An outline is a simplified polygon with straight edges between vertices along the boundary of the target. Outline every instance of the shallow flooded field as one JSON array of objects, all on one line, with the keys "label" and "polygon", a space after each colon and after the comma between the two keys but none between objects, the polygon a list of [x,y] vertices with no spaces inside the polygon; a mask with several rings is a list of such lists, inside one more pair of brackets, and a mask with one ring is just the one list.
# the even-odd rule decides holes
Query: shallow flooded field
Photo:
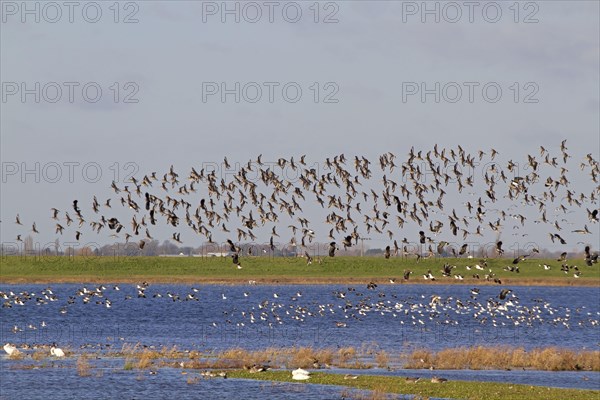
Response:
[{"label": "shallow flooded field", "polygon": [[[600,294],[597,288],[575,287],[513,287],[511,291],[502,291],[503,287],[403,285],[380,285],[376,287],[337,285],[242,286],[140,285],[5,285],[0,288],[5,303],[1,311],[1,341],[16,345],[25,356],[20,360],[11,360],[5,354],[0,358],[3,386],[2,399],[25,393],[28,398],[44,398],[50,388],[62,398],[77,398],[77,386],[83,384],[76,359],[83,354],[89,354],[87,361],[91,379],[84,381],[90,394],[96,397],[144,398],[153,393],[168,393],[179,398],[230,398],[240,391],[248,394],[244,398],[341,398],[344,388],[334,386],[270,383],[233,379],[202,379],[198,372],[167,365],[151,375],[148,369],[126,369],[126,359],[117,355],[125,348],[154,349],[165,347],[210,354],[238,347],[247,350],[274,348],[310,347],[316,349],[354,348],[367,369],[351,370],[355,374],[367,373],[428,378],[442,375],[454,380],[495,381],[570,388],[600,389],[600,373],[590,371],[494,371],[405,369],[402,355],[421,349],[432,351],[474,345],[520,347],[527,351],[536,348],[554,346],[580,351],[600,349]],[[46,358],[34,362],[31,356],[53,343],[67,351],[66,359]],[[338,366],[322,366],[329,372],[349,373]],[[386,353],[385,367],[377,369],[378,355]]]}]

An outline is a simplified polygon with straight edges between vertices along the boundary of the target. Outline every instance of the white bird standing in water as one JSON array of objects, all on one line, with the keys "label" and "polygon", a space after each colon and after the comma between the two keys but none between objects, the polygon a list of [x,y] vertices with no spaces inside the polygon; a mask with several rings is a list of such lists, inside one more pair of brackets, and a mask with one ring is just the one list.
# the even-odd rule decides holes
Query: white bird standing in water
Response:
[{"label": "white bird standing in water", "polygon": [[56,346],[56,344],[53,344],[50,351],[51,355],[55,356],[56,357],[64,357],[65,355],[64,351]]},{"label": "white bird standing in water", "polygon": [[17,347],[10,344],[11,343],[6,343],[3,347],[4,351],[10,356],[13,354],[18,353]]}]

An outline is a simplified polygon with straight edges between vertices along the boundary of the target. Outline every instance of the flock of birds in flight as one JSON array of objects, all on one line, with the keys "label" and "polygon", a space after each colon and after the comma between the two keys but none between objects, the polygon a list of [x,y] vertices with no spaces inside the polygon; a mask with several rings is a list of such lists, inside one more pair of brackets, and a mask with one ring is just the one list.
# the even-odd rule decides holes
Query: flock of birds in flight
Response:
[{"label": "flock of birds in flight", "polygon": [[[470,237],[483,237],[486,231],[495,233],[494,252],[499,256],[504,255],[503,242],[499,238],[512,219],[518,236],[530,219],[523,210],[528,207],[539,213],[533,224],[546,224],[550,241],[566,245],[569,234],[586,235],[596,234],[587,225],[598,223],[599,165],[590,152],[580,162],[578,168],[589,173],[592,183],[583,185],[589,192],[576,192],[570,185],[567,166],[570,157],[564,140],[556,157],[540,146],[539,156],[527,155],[527,163],[520,165],[512,160],[502,165],[496,158],[499,152],[469,154],[461,147],[440,150],[437,145],[425,153],[411,149],[406,160],[400,162],[392,152],[379,156],[382,187],[374,188],[371,162],[364,157],[354,157],[352,164],[343,154],[326,159],[321,172],[307,163],[304,155],[298,160],[281,158],[274,164],[266,165],[259,156],[231,174],[219,177],[216,170],[192,169],[184,178],[172,167],[161,177],[154,171],[120,188],[115,181],[111,187],[118,199],[116,203],[134,214],[126,219],[113,210],[113,198],[108,198],[101,203],[95,194],[91,205],[92,214],[82,211],[79,200],[73,200],[70,210],[51,209],[55,235],[64,235],[73,226],[75,240],[81,241],[87,224],[96,234],[109,230],[111,237],[136,242],[141,254],[148,241],[154,239],[152,231],[161,221],[174,231],[171,240],[182,244],[181,227],[185,224],[197,235],[214,244],[213,231],[224,236],[234,265],[241,269],[242,241],[257,241],[256,230],[266,229],[270,237],[264,252],[274,252],[280,237],[291,237],[283,243],[303,251],[308,265],[313,262],[309,247],[318,237],[315,224],[308,220],[305,203],[313,199],[326,213],[324,223],[329,225],[327,255],[334,258],[341,246],[351,248],[368,235],[375,233],[388,238],[383,257],[401,256],[429,257],[435,254],[451,254],[458,258],[469,254],[469,245],[450,245]],[[290,296],[275,292],[271,298],[243,302],[233,301],[239,294],[221,293],[222,319],[211,322],[212,327],[292,324],[327,316],[337,329],[378,316],[398,319],[400,324],[420,328],[431,324],[458,325],[470,320],[495,327],[546,324],[572,329],[571,325],[598,326],[600,314],[582,307],[555,306],[540,298],[524,304],[510,289],[502,289],[497,296],[479,300],[479,288],[470,289],[468,298],[436,295],[404,296],[384,291],[371,281],[365,291],[354,287],[333,291],[328,300],[321,302],[304,298],[300,291]],[[64,300],[47,287],[39,292],[0,292],[4,309],[33,304],[41,306],[63,301],[59,313],[66,315],[71,307],[90,304],[110,308],[123,302],[166,299],[175,303],[201,301],[200,289],[193,287],[185,294],[149,290],[150,284],[141,283],[118,299],[119,286],[81,287]],[[412,224],[419,225],[416,250],[405,236],[398,244],[397,233]],[[458,198],[467,190],[470,198],[448,212],[444,205],[445,196],[455,190]],[[565,228],[572,223],[567,216],[579,209],[587,212],[588,223],[574,229]],[[486,186],[477,196],[475,185],[477,167],[484,163],[483,180]],[[446,262],[442,268],[442,275],[462,279],[463,275],[453,271],[457,267]],[[598,255],[589,245],[584,248],[586,265],[598,262]],[[580,277],[580,270],[567,264],[567,253],[563,252],[558,260],[563,262],[561,269],[566,273],[575,268],[574,277]],[[473,278],[488,271],[485,258],[466,270],[474,269]],[[40,325],[14,326],[11,333],[47,328],[43,320]],[[518,263],[531,255],[520,254],[504,270],[519,272]],[[298,369],[291,372],[294,380],[310,379],[310,372]],[[275,169],[292,170],[299,179],[288,179],[275,173]],[[51,356],[61,358],[66,353],[55,344],[50,347]],[[3,349],[9,356],[19,352],[18,347],[7,342]],[[289,221],[287,234],[277,232],[285,218]],[[423,275],[424,280],[436,280],[431,270]],[[222,165],[227,172],[233,169],[226,157]],[[243,291],[243,299],[253,299],[252,291]],[[408,280],[412,272],[406,269],[402,280]],[[17,214],[15,224],[23,226],[21,216]],[[30,232],[40,234],[34,221]],[[484,277],[501,283],[492,273]],[[252,255],[252,247],[246,247],[245,253]],[[21,350],[28,350],[31,345],[24,343]],[[433,382],[444,382],[444,378],[434,378]],[[437,240],[440,235],[446,235],[446,240]],[[15,240],[23,241],[21,232]]]},{"label": "flock of birds in flight", "polygon": [[[311,200],[327,213],[323,221],[328,226],[328,255],[334,258],[341,245],[349,249],[371,233],[386,237],[385,257],[402,256],[430,257],[436,253],[461,256],[469,253],[467,245],[449,245],[471,237],[482,238],[487,231],[495,235],[495,251],[500,257],[503,253],[502,231],[512,229],[513,235],[526,236],[523,232],[531,219],[524,210],[530,208],[539,215],[532,223],[547,225],[549,238],[553,243],[567,244],[568,235],[595,235],[588,225],[599,222],[598,205],[600,166],[591,153],[580,160],[577,168],[588,173],[592,180],[577,186],[589,191],[576,192],[571,186],[567,164],[571,157],[564,140],[556,156],[541,146],[539,156],[529,155],[523,164],[510,160],[503,164],[497,159],[498,151],[468,153],[461,147],[440,150],[437,145],[425,153],[411,149],[406,160],[400,161],[392,152],[379,156],[381,180],[372,179],[374,171],[368,158],[355,156],[352,162],[343,154],[327,159],[318,169],[308,164],[304,155],[298,160],[281,158],[274,164],[264,163],[260,157],[234,169],[225,157],[222,171],[238,171],[219,175],[218,170],[192,169],[184,178],[172,167],[160,177],[155,171],[120,187],[114,181],[111,187],[118,199],[116,203],[133,214],[130,218],[114,212],[112,197],[100,202],[94,194],[90,213],[82,211],[80,200],[73,200],[70,209],[52,208],[50,217],[55,221],[55,235],[64,235],[71,228],[77,241],[81,241],[87,224],[97,235],[107,230],[112,238],[124,238],[126,243],[136,242],[141,255],[147,242],[154,239],[153,231],[161,222],[174,231],[170,239],[180,244],[183,224],[192,229],[195,236],[214,244],[213,233],[227,237],[226,244],[235,265],[241,268],[242,241],[258,241],[256,231],[262,229],[269,233],[268,245],[262,247],[263,252],[274,251],[280,241],[304,254],[309,265],[313,260],[309,246],[318,238],[316,226],[307,218],[306,205]],[[445,196],[454,190],[453,199],[468,194],[462,206],[447,210],[444,204]],[[400,241],[397,234],[412,224],[417,224],[419,236],[410,241],[405,237]],[[587,211],[587,223],[569,230],[571,212],[580,214]],[[483,190],[475,190],[477,172],[482,166]],[[287,217],[288,234],[278,232]],[[21,216],[17,213],[15,224],[24,225]],[[38,234],[39,230],[33,221],[31,232]],[[246,247],[246,252],[252,255],[252,247]],[[292,172],[297,179],[286,178]],[[23,241],[21,232],[15,240]],[[436,239],[445,234],[446,240]],[[376,189],[377,182],[384,185]]]}]

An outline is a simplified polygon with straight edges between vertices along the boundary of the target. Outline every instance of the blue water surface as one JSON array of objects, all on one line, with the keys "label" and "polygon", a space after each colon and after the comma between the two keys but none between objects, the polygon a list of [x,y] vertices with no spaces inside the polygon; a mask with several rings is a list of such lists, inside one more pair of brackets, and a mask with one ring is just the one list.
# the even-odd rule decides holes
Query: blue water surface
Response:
[{"label": "blue water surface", "polygon": [[[364,285],[237,285],[136,285],[105,284],[0,285],[3,306],[0,310],[0,342],[23,346],[46,345],[52,343],[77,352],[120,350],[124,344],[139,344],[143,346],[174,346],[188,350],[215,351],[237,347],[248,349],[300,346],[335,348],[348,346],[379,349],[395,354],[421,348],[436,350],[450,347],[480,345],[522,347],[528,350],[537,347],[556,346],[579,350],[598,350],[600,346],[600,290],[594,287],[513,287],[501,300],[501,286],[483,286],[474,291],[474,287],[463,285],[382,285],[370,290]],[[124,372],[121,365],[85,382],[91,391],[104,390],[102,398],[148,398],[148,394],[161,389],[178,398],[229,398],[239,391],[256,394],[245,398],[339,398],[342,388],[302,386],[298,389],[284,390],[276,384],[235,380],[203,380],[196,384],[188,384],[178,370],[162,369],[154,376],[140,376],[135,372]],[[38,370],[14,369],[15,362],[4,356],[0,358],[2,378],[1,398],[13,398],[14,393],[28,393],[27,398],[43,398],[49,387],[61,394],[58,398],[81,398],[76,388],[83,384],[73,368],[42,368]],[[600,388],[598,373],[582,372],[496,371],[453,371],[447,373],[452,379],[504,381],[561,387]],[[416,373],[379,370],[380,373],[412,375]],[[131,380],[131,393],[121,382]],[[431,371],[416,371],[427,376]]]}]

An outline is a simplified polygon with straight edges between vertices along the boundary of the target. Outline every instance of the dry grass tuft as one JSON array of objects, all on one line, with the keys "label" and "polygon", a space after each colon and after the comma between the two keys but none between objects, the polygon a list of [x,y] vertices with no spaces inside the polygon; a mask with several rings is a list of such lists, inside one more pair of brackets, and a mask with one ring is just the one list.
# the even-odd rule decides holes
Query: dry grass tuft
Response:
[{"label": "dry grass tuft", "polygon": [[289,354],[290,358],[287,364],[288,368],[312,368],[313,364],[317,363],[318,359],[315,357],[315,353],[313,349],[308,347],[303,347],[296,349],[292,349]]},{"label": "dry grass tuft", "polygon": [[92,375],[91,372],[92,367],[91,366],[86,355],[82,355],[78,357],[76,365],[78,375],[82,377],[88,377]]},{"label": "dry grass tuft", "polygon": [[127,371],[132,370],[133,370],[135,366],[133,362],[127,359],[124,365],[123,369]]},{"label": "dry grass tuft", "polygon": [[150,368],[153,364],[153,360],[155,360],[159,358],[161,356],[157,353],[152,351],[144,351],[140,356],[137,364],[137,368],[140,369],[145,369]]},{"label": "dry grass tuft", "polygon": [[172,346],[171,348],[163,347],[160,351],[159,353],[161,357],[166,358],[173,359],[177,359],[185,357],[186,355],[185,353],[178,350],[176,346]]},{"label": "dry grass tuft", "polygon": [[18,350],[15,350],[15,351],[7,357],[11,360],[23,360],[25,356],[23,353]]},{"label": "dry grass tuft", "polygon": [[387,352],[383,350],[380,350],[380,351],[376,353],[375,358],[376,363],[379,368],[387,368],[389,365],[390,360],[389,356]]},{"label": "dry grass tuft", "polygon": [[360,361],[360,353],[353,347],[345,347],[339,349],[337,353],[337,358],[335,364],[341,368],[354,369],[361,369],[370,368],[370,366],[365,363]]},{"label": "dry grass tuft", "polygon": [[311,347],[302,347],[298,348],[291,348],[286,356],[289,358],[285,364],[289,368],[321,368],[322,366],[331,365],[334,361],[334,352],[329,349],[320,349],[316,350]]},{"label": "dry grass tuft", "polygon": [[36,361],[40,361],[49,357],[49,353],[45,351],[37,350],[31,355],[32,359]]},{"label": "dry grass tuft", "polygon": [[116,356],[132,356],[140,351],[141,345],[138,343],[134,345],[126,343],[125,342],[122,346],[121,351],[114,354]]},{"label": "dry grass tuft", "polygon": [[234,348],[221,353],[217,355],[217,362],[213,362],[213,368],[241,368],[245,366],[250,366],[256,364],[269,364],[273,362],[279,354],[280,354],[284,351],[272,348],[268,348],[263,350],[250,351],[239,348]]},{"label": "dry grass tuft", "polygon": [[337,353],[338,359],[340,363],[345,363],[350,362],[350,361],[355,359],[357,353],[355,348],[353,347],[343,347],[345,348],[340,348]]}]

